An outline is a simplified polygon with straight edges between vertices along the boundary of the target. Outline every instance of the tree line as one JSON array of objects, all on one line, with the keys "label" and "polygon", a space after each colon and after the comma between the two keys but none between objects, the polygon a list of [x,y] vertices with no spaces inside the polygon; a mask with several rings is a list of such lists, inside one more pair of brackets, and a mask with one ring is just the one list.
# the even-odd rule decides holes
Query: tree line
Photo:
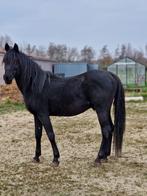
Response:
[{"label": "tree line", "polygon": [[[41,46],[37,47],[36,45],[32,45],[29,43],[22,43],[20,47],[23,52],[30,56],[36,56],[40,57],[47,58],[51,61],[60,62],[73,62],[78,61],[90,63],[98,63],[102,68],[106,69],[108,65],[109,65],[121,58],[128,57],[129,57],[147,66],[147,43],[144,47],[144,50],[140,49],[133,48],[130,44],[122,44],[116,47],[116,49],[112,52],[111,53],[107,45],[105,45],[97,52],[90,46],[84,46],[80,51],[75,47],[69,47],[65,44],[58,44],[50,42],[47,49],[43,46]],[[0,36],[0,47],[3,48],[6,42],[12,45],[13,43],[12,39],[7,35],[3,36]]]}]

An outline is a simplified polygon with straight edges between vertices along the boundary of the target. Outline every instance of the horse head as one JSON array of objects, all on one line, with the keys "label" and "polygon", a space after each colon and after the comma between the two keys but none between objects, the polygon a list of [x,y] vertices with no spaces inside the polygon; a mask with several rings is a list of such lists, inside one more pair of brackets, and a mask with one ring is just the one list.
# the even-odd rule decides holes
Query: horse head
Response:
[{"label": "horse head", "polygon": [[19,49],[17,44],[15,43],[13,48],[11,48],[6,42],[5,46],[5,50],[6,52],[3,59],[4,66],[5,72],[3,77],[6,84],[11,84],[13,79],[15,78],[19,71],[19,61],[18,57]]}]

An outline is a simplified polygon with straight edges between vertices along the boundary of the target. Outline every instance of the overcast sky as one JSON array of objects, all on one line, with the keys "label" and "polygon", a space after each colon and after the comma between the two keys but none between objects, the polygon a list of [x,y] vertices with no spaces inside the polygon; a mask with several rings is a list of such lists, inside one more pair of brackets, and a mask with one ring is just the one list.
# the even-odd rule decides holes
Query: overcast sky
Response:
[{"label": "overcast sky", "polygon": [[47,47],[49,42],[54,42],[57,44],[65,44],[70,47],[76,47],[80,49],[85,45],[92,46],[96,51],[106,44],[110,50],[116,48],[118,44],[126,43],[131,43],[133,47],[144,49],[145,44],[147,44],[147,0],[22,0],[0,0],[0,35],[4,35],[6,34],[10,36],[14,42],[21,43],[30,43],[38,46],[41,45]]}]

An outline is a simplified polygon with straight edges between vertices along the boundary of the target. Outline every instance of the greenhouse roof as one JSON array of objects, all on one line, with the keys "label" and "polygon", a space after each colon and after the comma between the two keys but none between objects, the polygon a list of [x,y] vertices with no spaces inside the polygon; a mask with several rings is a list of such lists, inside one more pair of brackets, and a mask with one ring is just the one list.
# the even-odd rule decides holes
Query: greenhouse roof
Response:
[{"label": "greenhouse roof", "polygon": [[138,62],[133,59],[129,57],[123,57],[125,58],[121,58],[113,63],[109,65],[109,66],[117,64],[118,65],[124,65],[122,64],[127,65],[133,65],[137,63],[142,65],[145,66],[147,66],[143,64],[139,62]]}]

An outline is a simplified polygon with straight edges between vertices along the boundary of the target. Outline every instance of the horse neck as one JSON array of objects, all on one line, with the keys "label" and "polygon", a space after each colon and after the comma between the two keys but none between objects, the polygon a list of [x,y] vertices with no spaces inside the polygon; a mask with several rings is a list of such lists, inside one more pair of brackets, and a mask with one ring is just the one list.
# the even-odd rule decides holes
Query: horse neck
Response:
[{"label": "horse neck", "polygon": [[[30,62],[30,65],[27,65],[22,63],[20,66],[21,66],[20,69],[21,70],[19,75],[16,77],[15,78],[17,85],[19,89],[22,93],[24,96],[26,93],[27,92],[31,92],[32,90],[32,84],[35,77],[35,73],[34,73],[35,71],[32,66],[35,66],[37,72],[40,72],[38,73],[43,75],[44,74],[40,67],[36,64],[31,64]],[[28,67],[29,71],[27,70]],[[28,71],[28,73],[26,72]],[[31,60],[30,61],[31,63]],[[31,75],[32,74],[34,75]]]},{"label": "horse neck", "polygon": [[24,77],[22,73],[23,73],[23,70],[21,70],[21,73],[16,77],[15,78],[16,83],[19,89],[24,96],[25,90],[26,88],[27,90],[27,86],[25,82],[24,81]]},{"label": "horse neck", "polygon": [[20,77],[16,77],[15,80],[19,90],[20,90],[23,95],[24,95],[24,92],[25,86],[22,81],[22,78]]}]

